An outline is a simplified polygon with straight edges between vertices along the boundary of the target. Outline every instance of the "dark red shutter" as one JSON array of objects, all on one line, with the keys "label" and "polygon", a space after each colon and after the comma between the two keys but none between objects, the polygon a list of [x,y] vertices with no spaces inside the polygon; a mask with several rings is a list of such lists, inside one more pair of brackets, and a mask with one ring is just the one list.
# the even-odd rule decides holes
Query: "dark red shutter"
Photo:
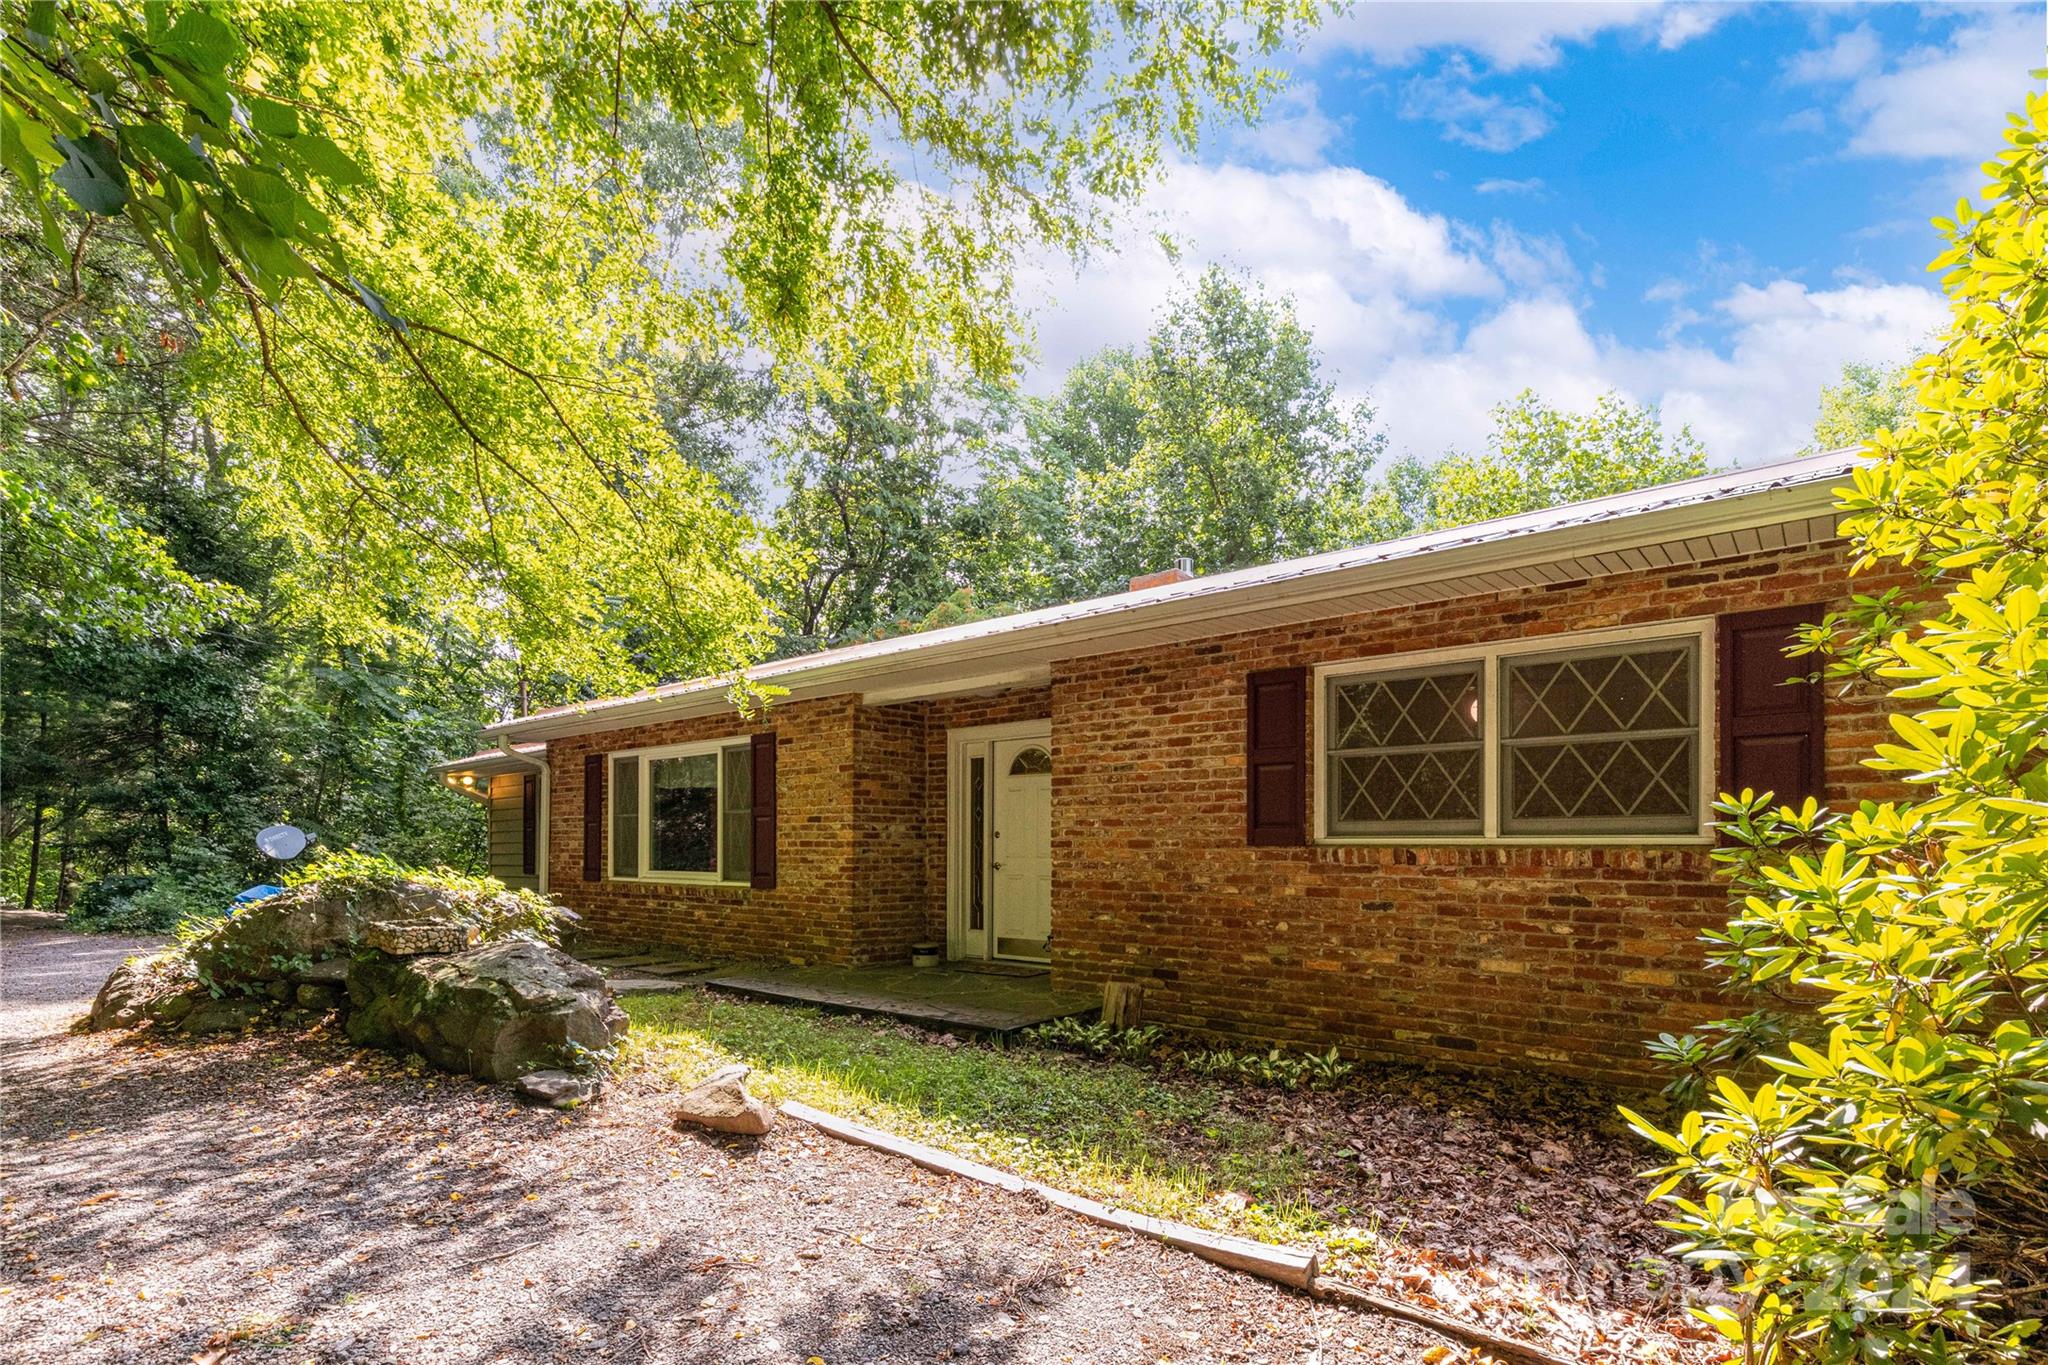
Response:
[{"label": "dark red shutter", "polygon": [[532,773],[522,777],[522,868],[524,875],[535,875],[537,858],[538,794],[538,777]]},{"label": "dark red shutter", "polygon": [[584,881],[600,881],[604,876],[604,830],[603,807],[605,756],[593,753],[584,759],[583,822],[583,860],[582,872]]},{"label": "dark red shutter", "polygon": [[756,889],[774,889],[777,884],[777,750],[775,733],[771,731],[751,736],[752,801],[751,860],[751,886]]},{"label": "dark red shutter", "polygon": [[1247,677],[1246,737],[1246,774],[1247,842],[1259,846],[1297,846],[1306,843],[1304,827],[1307,769],[1305,713],[1307,669],[1298,667],[1254,672]]},{"label": "dark red shutter", "polygon": [[1789,658],[1785,653],[1800,626],[1817,623],[1825,616],[1825,606],[1812,605],[1722,616],[1719,621],[1719,719],[1721,758],[1720,788],[1735,794],[1746,788],[1775,794],[1775,802],[1797,806],[1807,797],[1821,798],[1824,775],[1824,730],[1821,686],[1809,681],[1789,682],[1814,666],[1812,660]]}]

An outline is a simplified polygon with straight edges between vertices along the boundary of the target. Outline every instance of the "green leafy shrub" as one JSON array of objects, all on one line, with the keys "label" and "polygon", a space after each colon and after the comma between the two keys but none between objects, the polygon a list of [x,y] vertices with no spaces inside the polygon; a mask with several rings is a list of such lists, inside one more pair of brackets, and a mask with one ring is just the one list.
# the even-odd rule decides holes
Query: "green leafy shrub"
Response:
[{"label": "green leafy shrub", "polygon": [[1197,1075],[1294,1091],[1306,1088],[1321,1090],[1340,1087],[1355,1069],[1333,1046],[1323,1053],[1289,1053],[1276,1046],[1263,1053],[1240,1053],[1227,1048],[1189,1049],[1180,1056],[1181,1064]]},{"label": "green leafy shrub", "polygon": [[1315,1089],[1331,1089],[1343,1084],[1356,1068],[1342,1058],[1334,1044],[1323,1053],[1311,1053],[1307,1055],[1309,1084]]},{"label": "green leafy shrub", "polygon": [[1656,1188],[1687,1259],[1725,1274],[1736,1306],[1697,1309],[1755,1365],[1797,1361],[2011,1361],[2028,1352],[2048,1275],[2048,807],[2048,323],[2048,97],[2031,94],[1990,174],[1985,213],[1961,203],[1939,260],[1953,315],[1941,348],[1914,366],[1919,411],[1907,429],[1879,433],[1843,504],[1860,565],[1914,570],[1917,586],[1858,598],[1853,610],[1809,632],[1804,645],[1842,685],[1881,685],[1906,706],[1868,764],[1918,788],[1918,800],[1864,804],[1852,812],[1778,809],[1749,792],[1724,807],[1736,906],[1713,954],[1735,985],[1813,1005],[1755,1086],[1715,1073],[1707,1100],[1666,1130],[1624,1110],[1631,1124],[1665,1153]]},{"label": "green leafy shrub", "polygon": [[1085,1022],[1075,1017],[1067,1016],[1054,1019],[1026,1031],[1023,1036],[1040,1045],[1079,1051],[1098,1057],[1116,1055],[1128,1061],[1142,1061],[1149,1057],[1163,1036],[1162,1030],[1148,1025],[1119,1031],[1098,1020]]},{"label": "green leafy shrub", "polygon": [[[1171,1058],[1196,1075],[1294,1091],[1302,1089],[1331,1089],[1343,1084],[1355,1069],[1333,1046],[1323,1053],[1292,1053],[1275,1046],[1266,1052],[1239,1053],[1228,1048],[1185,1047],[1172,1050]],[[1024,1031],[1022,1037],[1038,1045],[1078,1051],[1097,1057],[1117,1056],[1132,1063],[1154,1060],[1168,1053],[1166,1031],[1150,1024],[1119,1031],[1098,1020],[1087,1021],[1065,1016]]]},{"label": "green leafy shrub", "polygon": [[345,850],[326,853],[286,877],[287,889],[314,885],[354,898],[367,896],[415,894],[420,887],[447,892],[447,910],[456,920],[476,926],[484,943],[507,938],[522,938],[552,944],[559,943],[563,927],[577,918],[573,912],[530,890],[509,888],[494,877],[464,874],[445,867],[425,868],[407,867],[383,855]]},{"label": "green leafy shrub", "polygon": [[69,922],[75,927],[88,932],[104,932],[126,927],[132,902],[135,897],[151,888],[157,879],[152,874],[133,875],[125,874],[105,877],[91,883],[82,889],[68,912]]},{"label": "green leafy shrub", "polygon": [[1748,1074],[1763,1065],[1761,1058],[1781,1050],[1794,1025],[1791,1016],[1779,1009],[1759,1009],[1746,1015],[1703,1025],[1698,1031],[1677,1035],[1663,1033],[1646,1045],[1646,1050],[1675,1074],[1661,1092],[1666,1100],[1679,1107],[1693,1107],[1708,1099],[1715,1074]]},{"label": "green leafy shrub", "polygon": [[167,933],[193,922],[207,923],[225,914],[233,897],[249,884],[246,867],[209,846],[194,844],[177,849],[165,870],[156,874],[105,877],[84,888],[67,916],[71,925],[86,932]]}]

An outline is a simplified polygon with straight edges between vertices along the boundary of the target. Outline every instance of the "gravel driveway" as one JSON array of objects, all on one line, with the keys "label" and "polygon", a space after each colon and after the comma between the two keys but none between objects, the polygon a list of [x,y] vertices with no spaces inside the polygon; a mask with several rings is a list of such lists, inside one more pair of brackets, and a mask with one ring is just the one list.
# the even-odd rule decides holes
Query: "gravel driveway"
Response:
[{"label": "gravel driveway", "polygon": [[1040,1202],[946,1179],[787,1122],[760,1142],[673,1132],[662,1093],[644,1081],[615,1087],[602,1104],[569,1117],[514,1105],[507,1092],[351,1048],[324,1030],[261,1033],[222,1043],[67,1034],[109,968],[139,943],[9,929],[0,940],[0,1315],[10,1361],[288,1362],[629,1361],[847,1362],[1420,1361],[1436,1337],[1326,1305],[1052,1212]]}]

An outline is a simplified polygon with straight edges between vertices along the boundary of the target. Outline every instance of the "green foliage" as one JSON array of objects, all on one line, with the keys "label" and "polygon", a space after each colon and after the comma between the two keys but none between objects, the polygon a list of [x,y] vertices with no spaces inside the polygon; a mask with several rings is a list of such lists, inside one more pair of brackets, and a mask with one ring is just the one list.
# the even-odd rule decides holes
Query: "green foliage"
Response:
[{"label": "green foliage", "polygon": [[1866,762],[1919,790],[1916,800],[1865,804],[1852,812],[1770,810],[1768,801],[1745,792],[1725,822],[1737,905],[1714,955],[1737,985],[1813,1002],[1809,1039],[1791,1038],[1754,1088],[1718,1074],[1711,1100],[1668,1130],[1628,1115],[1668,1158],[1656,1190],[1691,1261],[1723,1269],[1739,1304],[1707,1315],[1752,1361],[2019,1360],[2034,1330],[2048,1248],[2041,1222],[2048,1115],[2048,785],[2048,627],[2040,608],[2048,583],[2048,251],[2048,97],[2031,95],[1993,163],[1982,212],[1966,201],[1940,227],[1950,245],[1937,261],[1953,310],[1941,348],[1913,366],[1913,419],[1871,437],[1872,460],[1843,495],[1860,568],[1914,569],[1925,602],[1874,594],[1806,640],[1844,685],[1890,688],[1894,737]]},{"label": "green foliage", "polygon": [[921,618],[952,594],[953,517],[960,495],[947,476],[970,459],[981,434],[960,389],[930,378],[885,397],[866,376],[854,376],[837,396],[821,390],[799,403],[790,429],[778,444],[777,459],[785,474],[785,496],[774,517],[774,531],[801,557],[776,595],[783,620],[780,653],[801,653],[842,643]]},{"label": "green foliage", "polygon": [[243,863],[199,841],[176,846],[162,868],[151,874],[106,877],[86,887],[66,916],[72,926],[87,932],[160,933],[175,931],[188,924],[209,924],[226,913],[234,896],[249,884]]},{"label": "green foliage", "polygon": [[1468,524],[1710,473],[1706,454],[1687,427],[1667,435],[1656,406],[1631,404],[1613,392],[1599,398],[1590,412],[1576,413],[1557,408],[1528,390],[1492,410],[1493,428],[1484,455],[1452,451],[1430,464],[1408,455],[1391,467],[1365,518],[1374,539]]},{"label": "green foliage", "polygon": [[483,943],[512,938],[557,944],[564,926],[575,919],[574,913],[532,890],[508,888],[494,877],[465,874],[446,867],[423,868],[403,865],[386,856],[350,850],[326,852],[286,876],[287,889],[309,888],[351,899],[374,895],[415,894],[422,887],[447,893],[445,910],[457,920],[476,927]]},{"label": "green foliage", "polygon": [[1198,1076],[1230,1079],[1292,1092],[1303,1089],[1325,1090],[1340,1087],[1355,1069],[1352,1064],[1343,1060],[1334,1046],[1321,1053],[1312,1052],[1292,1053],[1275,1046],[1264,1053],[1234,1051],[1228,1048],[1190,1049],[1181,1054],[1181,1064]]},{"label": "green foliage", "polygon": [[[1681,1035],[1663,1033],[1645,1046],[1650,1055],[1675,1073],[1660,1093],[1668,1102],[1681,1107],[1696,1107],[1710,1096],[1713,1076],[1722,1073],[1742,1074],[1755,1069],[1758,1059],[1782,1050],[1794,1023],[1782,1010],[1757,1010],[1740,1017],[1717,1021]],[[1732,812],[1730,807],[1722,807],[1724,814]]]},{"label": "green foliage", "polygon": [[[425,765],[473,746],[474,730],[513,694],[517,665],[423,604],[385,601],[379,614],[403,626],[408,648],[364,648],[333,636],[290,588],[297,571],[290,542],[268,532],[231,475],[244,451],[198,412],[204,368],[197,334],[160,287],[147,254],[115,226],[94,231],[64,272],[42,276],[35,227],[12,192],[0,193],[0,270],[11,282],[0,301],[9,330],[56,316],[67,354],[91,360],[67,382],[54,361],[32,348],[18,353],[14,399],[0,406],[0,483],[30,490],[21,534],[0,535],[0,566],[12,592],[0,629],[10,686],[0,696],[0,737],[8,757],[0,878],[9,894],[64,909],[102,877],[158,876],[143,923],[220,909],[220,896],[274,875],[251,841],[262,825],[289,818],[334,844],[362,844],[412,861],[471,863],[482,860],[481,810],[438,790]],[[148,546],[151,579],[134,573],[129,543]]]},{"label": "green foliage", "polygon": [[1142,1062],[1154,1053],[1163,1036],[1163,1030],[1153,1026],[1141,1026],[1117,1030],[1100,1019],[1085,1021],[1073,1016],[1063,1016],[1024,1031],[1022,1036],[1041,1045],[1083,1052],[1096,1057],[1115,1056],[1131,1062]]},{"label": "green foliage", "polygon": [[1192,557],[1198,572],[1214,572],[1328,548],[1352,534],[1368,471],[1384,439],[1371,429],[1370,410],[1343,411],[1322,372],[1313,337],[1298,320],[1291,300],[1273,298],[1213,268],[1172,299],[1143,348],[1107,350],[1074,366],[1056,397],[1021,401],[1018,444],[991,454],[967,529],[968,579],[991,598],[1035,605],[1122,590],[1128,579]]},{"label": "green foliage", "polygon": [[[224,470],[264,531],[290,547],[275,572],[295,608],[329,640],[371,653],[424,649],[420,612],[478,639],[515,644],[534,686],[554,696],[637,687],[654,677],[722,671],[758,658],[771,642],[756,586],[778,576],[779,557],[728,499],[743,481],[685,441],[678,407],[657,392],[677,369],[758,347],[788,379],[834,392],[859,368],[890,391],[943,362],[998,380],[1014,369],[1013,269],[1033,247],[1080,252],[1211,119],[1251,116],[1275,81],[1256,62],[1316,16],[1306,0],[1150,0],[1098,5],[745,4],[618,9],[559,0],[506,0],[470,5],[257,0],[230,6],[113,0],[6,0],[0,102],[9,196],[33,227],[39,268],[79,286],[75,264],[96,237],[120,238],[199,321],[206,414],[236,447]],[[21,313],[7,377],[76,388],[98,363],[57,312]]]},{"label": "green foliage", "polygon": [[1344,1084],[1356,1068],[1333,1046],[1322,1052],[1292,1052],[1276,1046],[1264,1052],[1240,1052],[1224,1047],[1169,1044],[1164,1029],[1148,1025],[1119,1030],[1098,1019],[1084,1021],[1068,1015],[1023,1031],[1022,1037],[1041,1046],[1081,1052],[1097,1058],[1114,1056],[1126,1062],[1171,1061],[1195,1076],[1292,1091],[1334,1089]]},{"label": "green foliage", "polygon": [[6,533],[0,537],[0,575],[8,585],[10,614],[23,617],[49,635],[97,633],[129,641],[187,639],[247,609],[247,599],[231,586],[197,579],[182,569],[160,537],[137,525],[127,511],[60,470],[0,467],[0,513],[6,517]]},{"label": "green foliage", "polygon": [[[235,16],[204,6],[143,5],[138,13],[105,1],[95,4],[32,3],[7,6],[11,40],[0,48],[0,126],[7,149],[5,165],[31,196],[51,256],[70,254],[61,212],[65,205],[104,218],[124,217],[148,248],[166,263],[165,277],[204,302],[231,280],[276,303],[288,281],[329,275],[336,290],[352,290],[362,308],[384,312],[384,301],[357,279],[327,210],[344,207],[348,191],[369,182],[365,171],[330,136],[335,127],[295,94],[265,82]],[[266,26],[265,39],[285,36]]]},{"label": "green foliage", "polygon": [[1904,431],[1912,425],[1917,411],[1917,385],[1908,366],[1883,367],[1859,362],[1846,363],[1839,381],[1822,389],[1811,451],[1865,446],[1879,431]]}]

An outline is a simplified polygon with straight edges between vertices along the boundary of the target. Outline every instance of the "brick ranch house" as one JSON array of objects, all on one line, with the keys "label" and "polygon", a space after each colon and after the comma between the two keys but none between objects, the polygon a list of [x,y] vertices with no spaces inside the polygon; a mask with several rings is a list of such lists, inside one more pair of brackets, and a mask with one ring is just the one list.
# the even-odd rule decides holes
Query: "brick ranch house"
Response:
[{"label": "brick ranch house", "polygon": [[788,693],[751,720],[734,708],[726,680],[698,680],[522,716],[487,728],[503,751],[442,764],[443,779],[492,803],[492,868],[571,904],[600,938],[670,944],[707,957],[852,964],[902,961],[917,941],[943,942],[949,958],[1047,962],[1060,989],[1143,980],[1146,1018],[1171,1027],[1452,1064],[1505,1064],[1621,1081],[1645,1076],[1644,1037],[1724,1014],[1698,936],[1726,917],[1710,854],[1712,795],[1746,786],[1838,804],[1882,792],[1858,760],[1886,728],[1881,704],[1794,682],[1782,649],[1794,627],[1846,602],[1850,576],[1832,499],[1854,460],[1832,453],[1390,542],[1194,579],[1173,570],[1106,597],[768,663],[750,675]]}]

